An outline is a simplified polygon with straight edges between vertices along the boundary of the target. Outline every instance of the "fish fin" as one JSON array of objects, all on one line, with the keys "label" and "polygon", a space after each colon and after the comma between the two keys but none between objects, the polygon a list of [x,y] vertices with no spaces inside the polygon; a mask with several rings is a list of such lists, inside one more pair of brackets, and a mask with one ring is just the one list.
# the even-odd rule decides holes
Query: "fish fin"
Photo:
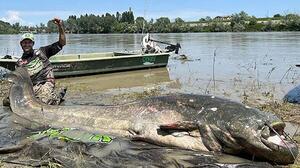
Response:
[{"label": "fish fin", "polygon": [[222,130],[215,125],[210,125],[210,129],[211,129],[214,135],[214,136],[218,137],[218,139],[223,146],[222,147],[222,151],[226,152],[227,153],[236,154],[240,152],[243,148],[243,147],[239,145],[229,132],[225,129],[222,129]]},{"label": "fish fin", "polygon": [[144,125],[143,128],[144,131],[140,131],[139,134],[131,136],[131,140],[142,141],[154,144],[161,146],[173,146],[178,147],[183,149],[194,150],[208,151],[206,147],[203,144],[199,136],[197,137],[191,136],[188,134],[184,134],[182,131],[179,136],[174,136],[173,134],[165,133],[164,131],[160,130],[158,126],[149,124],[150,125]]},{"label": "fish fin", "polygon": [[198,128],[197,123],[193,121],[180,121],[173,123],[169,124],[165,124],[159,125],[159,129],[162,130],[166,131],[169,130],[173,130],[190,131],[197,130]]},{"label": "fish fin", "polygon": [[202,141],[206,148],[211,151],[220,151],[220,152],[222,151],[222,147],[219,142],[218,140],[213,133],[212,130],[209,125],[205,124],[198,124],[198,128],[202,139]]}]

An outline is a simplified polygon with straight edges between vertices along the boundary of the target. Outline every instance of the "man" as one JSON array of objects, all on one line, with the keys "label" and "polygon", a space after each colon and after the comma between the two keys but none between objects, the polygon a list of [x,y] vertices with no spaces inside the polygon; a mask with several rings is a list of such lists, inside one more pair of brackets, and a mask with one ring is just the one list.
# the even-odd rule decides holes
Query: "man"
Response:
[{"label": "man", "polygon": [[145,54],[152,53],[161,53],[162,51],[160,47],[152,40],[151,41],[150,35],[148,32],[144,38],[143,37],[142,44],[143,49],[142,47],[142,49]]},{"label": "man", "polygon": [[20,44],[24,52],[21,58],[17,62],[17,67],[26,67],[28,71],[32,81],[33,85],[33,89],[37,98],[38,98],[43,102],[50,105],[56,105],[60,104],[63,99],[64,95],[65,95],[66,89],[64,89],[58,94],[55,93],[55,82],[52,65],[50,63],[49,58],[54,55],[58,53],[66,43],[65,33],[64,32],[62,20],[54,17],[53,22],[58,26],[59,34],[59,41],[47,46],[42,47],[38,49],[33,49],[34,41],[35,43],[33,34],[29,33],[24,34],[21,39]]}]

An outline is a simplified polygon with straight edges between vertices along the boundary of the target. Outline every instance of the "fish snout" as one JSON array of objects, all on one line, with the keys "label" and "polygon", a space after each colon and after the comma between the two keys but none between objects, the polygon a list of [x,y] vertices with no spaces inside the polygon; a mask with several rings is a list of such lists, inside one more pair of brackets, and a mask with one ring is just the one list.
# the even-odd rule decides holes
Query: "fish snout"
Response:
[{"label": "fish snout", "polygon": [[276,136],[272,136],[267,139],[267,140],[263,138],[261,139],[263,144],[270,149],[271,152],[268,154],[264,155],[267,159],[274,162],[278,164],[290,164],[294,163],[299,152],[298,149],[297,145],[293,142],[286,140],[281,137],[280,138]]},{"label": "fish snout", "polygon": [[298,154],[299,153],[297,144],[284,132],[285,124],[286,123],[281,122],[278,122],[270,124],[265,124],[265,126],[262,132],[261,140],[264,145],[270,150],[270,153],[264,156],[268,159],[275,162],[279,164],[289,164],[294,162]]}]

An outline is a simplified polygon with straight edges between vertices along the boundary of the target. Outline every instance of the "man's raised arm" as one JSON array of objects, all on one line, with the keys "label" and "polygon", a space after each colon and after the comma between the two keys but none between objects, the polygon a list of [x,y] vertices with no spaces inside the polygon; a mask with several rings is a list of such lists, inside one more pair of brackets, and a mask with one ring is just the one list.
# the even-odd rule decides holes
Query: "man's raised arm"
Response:
[{"label": "man's raised arm", "polygon": [[66,44],[66,39],[64,30],[63,25],[63,24],[62,20],[58,18],[54,18],[53,21],[58,27],[59,31],[59,42],[61,46],[67,45]]}]

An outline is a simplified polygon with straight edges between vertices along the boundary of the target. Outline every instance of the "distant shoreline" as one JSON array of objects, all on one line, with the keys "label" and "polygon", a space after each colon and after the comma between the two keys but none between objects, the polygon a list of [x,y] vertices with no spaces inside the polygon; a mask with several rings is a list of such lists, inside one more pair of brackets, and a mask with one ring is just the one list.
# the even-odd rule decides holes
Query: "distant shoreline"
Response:
[{"label": "distant shoreline", "polygon": [[[300,32],[300,31],[245,31],[241,32],[176,32],[158,33],[149,33],[152,34],[183,34],[204,33],[237,33],[235,34],[244,33],[280,33],[287,32],[285,33],[292,32]],[[65,33],[68,35],[101,35],[127,35],[125,34],[132,35],[144,35],[147,33],[141,34],[143,33],[78,33],[80,34],[72,33]],[[36,33],[33,35],[49,35],[53,34],[54,35],[59,34],[55,32],[53,33]],[[22,33],[17,33],[13,34],[0,34],[0,36],[5,35],[22,35]]]},{"label": "distant shoreline", "polygon": [[[300,16],[297,14],[289,14],[283,15],[277,14],[272,17],[262,18],[258,18],[249,15],[243,11],[227,16],[219,16],[212,18],[208,16],[205,18],[201,18],[197,21],[185,21],[180,18],[176,18],[173,22],[167,17],[161,17],[155,20],[146,21],[143,17],[134,17],[133,11],[129,10],[122,13],[111,14],[107,13],[104,15],[98,15],[88,14],[77,16],[70,15],[64,22],[66,33],[73,34],[111,34],[118,33],[122,34],[143,33],[187,33],[210,32],[275,32],[296,31],[300,31]],[[6,22],[0,21],[0,34],[16,34],[28,32],[39,33],[53,33],[57,32],[57,27],[50,21],[46,24],[42,23],[33,27],[25,26],[21,26],[18,22],[12,25]]]}]

